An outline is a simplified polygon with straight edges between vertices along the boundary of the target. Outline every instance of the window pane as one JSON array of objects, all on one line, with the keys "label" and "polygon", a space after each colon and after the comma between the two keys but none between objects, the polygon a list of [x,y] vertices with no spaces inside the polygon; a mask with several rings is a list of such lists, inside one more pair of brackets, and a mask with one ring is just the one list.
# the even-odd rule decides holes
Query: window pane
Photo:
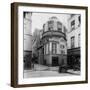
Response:
[{"label": "window pane", "polygon": [[71,48],[74,48],[75,46],[75,37],[71,37]]},{"label": "window pane", "polygon": [[57,52],[57,44],[56,43],[52,43],[52,54],[56,54]]}]

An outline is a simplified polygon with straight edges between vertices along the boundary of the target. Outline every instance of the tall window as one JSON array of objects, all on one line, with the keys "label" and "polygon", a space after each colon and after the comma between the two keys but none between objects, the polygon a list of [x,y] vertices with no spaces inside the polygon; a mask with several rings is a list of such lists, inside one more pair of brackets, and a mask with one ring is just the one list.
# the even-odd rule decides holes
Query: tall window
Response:
[{"label": "tall window", "polygon": [[49,54],[49,43],[48,43],[44,45],[44,54]]},{"label": "tall window", "polygon": [[74,19],[71,23],[71,30],[74,30],[75,28],[75,21]]},{"label": "tall window", "polygon": [[48,28],[49,30],[53,30],[54,22],[55,21],[48,21]]},{"label": "tall window", "polygon": [[57,44],[56,43],[52,43],[52,54],[56,54],[57,52]]},{"label": "tall window", "polygon": [[44,45],[44,56],[46,53],[46,45]]},{"label": "tall window", "polygon": [[47,48],[46,54],[49,54],[49,43],[46,44],[46,50]]},{"label": "tall window", "polygon": [[62,31],[62,24],[59,22],[57,22],[57,25],[58,31]]},{"label": "tall window", "polygon": [[75,36],[71,37],[71,48],[74,48],[75,46],[75,37],[73,37]]},{"label": "tall window", "polygon": [[78,34],[78,47],[80,47],[80,34]]}]

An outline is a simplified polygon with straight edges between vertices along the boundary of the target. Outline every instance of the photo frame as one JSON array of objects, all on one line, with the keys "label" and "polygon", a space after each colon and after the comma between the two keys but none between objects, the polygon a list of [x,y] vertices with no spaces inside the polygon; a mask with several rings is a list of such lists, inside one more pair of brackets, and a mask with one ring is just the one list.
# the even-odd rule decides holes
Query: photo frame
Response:
[{"label": "photo frame", "polygon": [[58,85],[75,84],[79,84],[88,83],[88,7],[84,6],[75,6],[61,5],[45,4],[25,3],[18,3],[16,2],[11,4],[11,86],[16,88],[17,87],[28,87],[41,86]]}]

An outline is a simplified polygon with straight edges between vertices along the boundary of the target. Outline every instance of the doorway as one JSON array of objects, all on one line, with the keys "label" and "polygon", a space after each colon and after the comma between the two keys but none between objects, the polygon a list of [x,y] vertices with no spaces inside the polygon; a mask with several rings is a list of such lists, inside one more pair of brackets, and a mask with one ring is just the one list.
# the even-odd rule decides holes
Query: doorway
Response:
[{"label": "doorway", "polygon": [[52,66],[58,66],[59,65],[58,61],[58,57],[52,57]]}]

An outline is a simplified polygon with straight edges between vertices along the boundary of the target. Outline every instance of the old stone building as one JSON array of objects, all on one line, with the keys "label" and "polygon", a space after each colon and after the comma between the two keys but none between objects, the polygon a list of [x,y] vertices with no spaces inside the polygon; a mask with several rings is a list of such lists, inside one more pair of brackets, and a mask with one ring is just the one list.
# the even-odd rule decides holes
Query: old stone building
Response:
[{"label": "old stone building", "polygon": [[43,29],[40,35],[40,43],[38,47],[38,55],[39,59],[38,60],[40,64],[43,64],[51,66],[57,66],[63,64],[65,64],[66,66],[67,62],[67,45],[66,32],[67,32],[66,28],[63,23],[59,21],[57,17],[53,17],[49,18],[49,20],[43,25]]},{"label": "old stone building", "polygon": [[81,52],[80,48],[80,44],[81,40],[80,42],[81,28],[81,16],[79,15],[70,15],[72,16],[68,19],[69,25],[69,27],[67,35],[67,40],[68,50],[67,51],[68,55],[68,59],[67,60],[69,61],[67,61],[70,68],[75,68],[75,67],[79,69],[80,69],[80,50]]}]

